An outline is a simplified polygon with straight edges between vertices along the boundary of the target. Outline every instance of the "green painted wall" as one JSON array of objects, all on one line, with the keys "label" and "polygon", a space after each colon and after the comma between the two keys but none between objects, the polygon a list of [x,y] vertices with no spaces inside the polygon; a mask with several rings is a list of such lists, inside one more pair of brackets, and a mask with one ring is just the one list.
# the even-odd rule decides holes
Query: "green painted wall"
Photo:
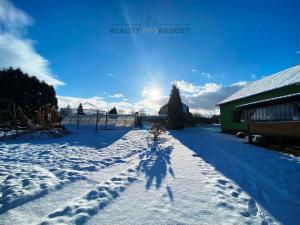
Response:
[{"label": "green painted wall", "polygon": [[239,105],[257,101],[275,97],[277,97],[294,93],[300,92],[300,85],[295,84],[287,87],[285,87],[256,95],[230,102],[220,105],[220,115],[221,127],[223,132],[231,133],[235,133],[236,131],[240,131],[247,130],[247,119],[246,112],[244,112],[244,116],[245,120],[244,122],[233,122],[233,112],[235,107]]}]

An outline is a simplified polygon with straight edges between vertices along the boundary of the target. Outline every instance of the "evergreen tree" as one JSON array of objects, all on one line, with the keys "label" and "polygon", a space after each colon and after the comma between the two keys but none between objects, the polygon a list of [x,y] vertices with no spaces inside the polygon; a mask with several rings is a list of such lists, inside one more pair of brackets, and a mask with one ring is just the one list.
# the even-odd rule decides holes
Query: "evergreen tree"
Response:
[{"label": "evergreen tree", "polygon": [[114,107],[107,113],[112,114],[118,114],[118,113],[115,107]]},{"label": "evergreen tree", "polygon": [[[44,82],[40,81],[35,77],[32,77],[18,69],[9,68],[0,70],[0,97],[1,99],[14,104],[15,111],[17,112],[17,120],[21,122],[21,118],[25,118],[29,119],[34,120],[36,114],[36,110],[47,107],[53,107],[57,108],[57,100],[55,91],[53,87],[49,85]],[[10,122],[11,119],[8,118],[4,115],[8,115],[7,109],[7,105],[3,104],[0,104],[0,122]]]},{"label": "evergreen tree", "polygon": [[80,103],[77,109],[77,113],[80,115],[84,115],[85,114],[83,108],[82,104]]},{"label": "evergreen tree", "polygon": [[167,124],[168,128],[173,129],[180,129],[184,127],[184,116],[180,94],[179,88],[175,85],[172,85],[172,88],[170,96],[168,103]]}]

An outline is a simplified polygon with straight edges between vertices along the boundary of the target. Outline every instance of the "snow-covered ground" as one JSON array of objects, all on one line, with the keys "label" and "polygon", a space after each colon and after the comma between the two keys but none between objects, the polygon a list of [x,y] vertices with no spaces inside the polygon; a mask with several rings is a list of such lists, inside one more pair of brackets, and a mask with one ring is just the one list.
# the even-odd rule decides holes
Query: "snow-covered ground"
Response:
[{"label": "snow-covered ground", "polygon": [[299,224],[300,202],[300,159],[290,155],[274,152],[247,144],[242,140],[218,132],[212,128],[197,127],[163,134],[158,143],[154,143],[146,130],[124,130],[102,131],[95,135],[93,129],[82,130],[78,133],[61,138],[37,140],[24,140],[4,142],[0,144],[0,224],[160,224]]}]

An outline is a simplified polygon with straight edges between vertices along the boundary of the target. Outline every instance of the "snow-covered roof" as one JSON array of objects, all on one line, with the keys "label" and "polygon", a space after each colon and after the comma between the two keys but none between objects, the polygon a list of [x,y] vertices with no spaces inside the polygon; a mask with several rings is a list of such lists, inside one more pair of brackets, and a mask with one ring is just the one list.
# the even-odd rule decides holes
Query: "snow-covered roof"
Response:
[{"label": "snow-covered roof", "polygon": [[236,106],[235,108],[244,108],[251,107],[255,106],[262,105],[270,103],[279,102],[279,103],[283,101],[292,100],[299,100],[300,98],[300,92],[298,93],[296,93],[283,96],[276,97],[263,100],[253,102]]},{"label": "snow-covered roof", "polygon": [[219,105],[239,99],[244,98],[261,93],[269,91],[275,89],[280,88],[294,84],[300,83],[300,64],[295,66],[287,69],[276,73],[270,76],[265,77],[262,79],[252,82],[245,87],[226,98],[222,101],[217,104]]}]

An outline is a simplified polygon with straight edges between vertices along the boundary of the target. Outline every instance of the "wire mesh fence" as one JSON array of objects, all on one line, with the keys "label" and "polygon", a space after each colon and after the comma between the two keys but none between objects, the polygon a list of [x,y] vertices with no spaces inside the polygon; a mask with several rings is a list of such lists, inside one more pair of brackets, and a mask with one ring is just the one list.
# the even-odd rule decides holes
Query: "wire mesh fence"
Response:
[{"label": "wire mesh fence", "polygon": [[111,130],[119,128],[126,128],[135,127],[137,119],[137,115],[133,114],[109,114],[105,111],[90,109],[84,109],[80,112],[76,109],[61,109],[61,125],[66,126],[71,125],[76,126],[77,129],[80,129],[84,127],[91,126],[95,128],[95,132],[98,132],[100,130]]},{"label": "wire mesh fence", "polygon": [[[95,109],[80,109],[82,110],[67,108],[63,108],[58,111],[56,109],[57,120],[53,121],[49,119],[49,113],[44,113],[42,118],[44,118],[43,123],[39,123],[38,119],[34,117],[34,119],[30,120],[26,123],[20,123],[22,122],[18,117],[22,118],[18,113],[18,111],[13,111],[6,110],[7,107],[2,107],[0,111],[0,141],[8,138],[12,138],[17,137],[22,134],[29,133],[35,133],[44,130],[61,129],[61,126],[64,126],[71,129],[71,130],[75,129],[79,130],[81,129],[86,131],[91,129],[97,133],[100,130],[112,130],[122,128],[129,128],[137,126],[137,114],[108,114],[107,112]],[[7,120],[6,117],[10,116]],[[7,111],[3,111],[4,109]]]}]

